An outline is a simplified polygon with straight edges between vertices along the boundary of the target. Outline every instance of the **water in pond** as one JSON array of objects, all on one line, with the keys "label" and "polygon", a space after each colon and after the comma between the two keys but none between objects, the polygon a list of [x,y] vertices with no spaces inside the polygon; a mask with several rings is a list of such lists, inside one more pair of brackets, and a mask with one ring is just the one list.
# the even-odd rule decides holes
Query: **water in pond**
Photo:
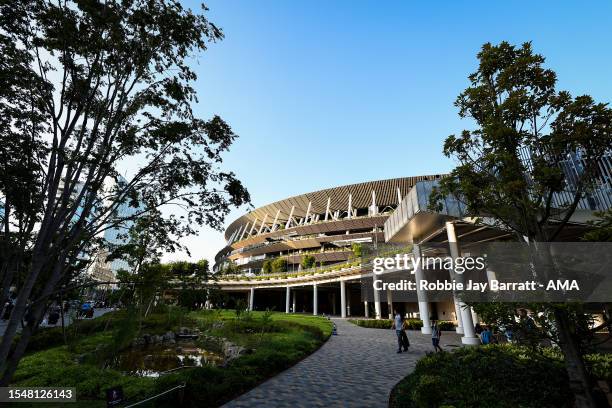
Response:
[{"label": "water in pond", "polygon": [[132,375],[148,377],[157,377],[163,372],[185,366],[192,366],[197,367],[205,365],[221,365],[224,360],[223,356],[200,348],[191,342],[185,342],[181,341],[175,345],[150,345],[124,351],[118,355],[112,365],[116,369],[128,374]]}]

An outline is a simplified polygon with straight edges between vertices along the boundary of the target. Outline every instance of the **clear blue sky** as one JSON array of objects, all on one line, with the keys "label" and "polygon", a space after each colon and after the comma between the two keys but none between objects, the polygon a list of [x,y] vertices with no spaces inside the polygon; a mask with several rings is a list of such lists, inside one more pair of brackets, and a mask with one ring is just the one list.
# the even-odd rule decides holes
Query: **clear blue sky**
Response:
[{"label": "clear blue sky", "polygon": [[[506,40],[516,44],[531,40],[536,51],[547,57],[547,65],[558,73],[558,87],[576,94],[590,93],[599,101],[612,101],[612,2],[513,1],[501,2],[420,2],[328,1],[258,1],[216,0],[207,2],[209,19],[224,30],[226,39],[214,45],[197,60],[199,104],[196,110],[203,118],[219,113],[240,136],[225,160],[225,167],[234,171],[250,190],[255,207],[289,196],[332,186],[386,178],[447,172],[454,164],[440,154],[445,137],[470,125],[458,119],[453,100],[468,84],[466,77],[476,69],[476,54],[483,43]],[[205,228],[199,236],[186,240],[194,258],[211,258],[224,244],[222,234]],[[227,223],[246,211],[242,209],[233,212]],[[199,8],[199,2],[185,2],[186,7]],[[168,259],[182,258],[179,253]]]}]

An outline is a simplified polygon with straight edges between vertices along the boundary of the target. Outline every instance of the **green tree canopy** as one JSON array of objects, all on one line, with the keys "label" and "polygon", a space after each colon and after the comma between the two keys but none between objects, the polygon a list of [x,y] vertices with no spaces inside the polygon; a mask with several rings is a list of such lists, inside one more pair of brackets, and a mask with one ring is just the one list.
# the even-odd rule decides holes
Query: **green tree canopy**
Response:
[{"label": "green tree canopy", "polygon": [[314,256],[310,255],[304,255],[302,258],[301,265],[303,269],[309,269],[314,267],[316,263],[316,260]]},{"label": "green tree canopy", "polygon": [[[518,47],[502,41],[499,45],[485,44],[478,54],[479,65],[477,71],[469,76],[470,86],[459,95],[455,103],[461,117],[472,120],[473,128],[447,138],[444,145],[444,154],[458,161],[458,166],[443,180],[430,198],[432,208],[440,210],[444,197],[451,195],[465,204],[469,217],[491,217],[499,227],[515,232],[517,239],[543,242],[554,241],[565,227],[582,199],[596,185],[599,161],[603,155],[612,151],[612,111],[606,103],[597,103],[588,95],[573,97],[567,92],[556,90],[557,74],[544,66],[545,58],[533,52],[530,42]],[[563,350],[570,382],[578,407],[594,407],[590,381],[582,359],[585,312],[581,305],[553,304],[532,304],[524,306],[541,313],[551,325],[555,339]],[[481,305],[479,311],[494,320],[513,321],[516,306]],[[583,167],[571,184],[558,163],[568,157],[579,157]],[[567,198],[563,200],[555,199],[562,191]]]},{"label": "green tree canopy", "polygon": [[279,258],[275,258],[272,262],[272,272],[275,273],[286,272],[288,267],[288,263],[286,258],[278,257]]},{"label": "green tree canopy", "polygon": [[[189,63],[212,43],[222,39],[224,33],[203,15],[186,9],[177,0],[113,0],[101,2],[94,0],[51,2],[44,0],[0,2],[0,139],[0,200],[3,204],[0,222],[5,239],[0,242],[0,304],[4,304],[12,283],[19,283],[18,296],[0,346],[0,384],[7,385],[32,335],[41,320],[51,295],[59,285],[67,284],[81,271],[72,266],[107,244],[101,237],[106,230],[117,227],[128,228],[140,217],[147,221],[147,239],[169,252],[182,248],[179,238],[195,233],[198,226],[205,225],[220,229],[231,207],[249,202],[249,194],[233,173],[222,168],[222,157],[237,137],[228,124],[217,116],[207,119],[198,118],[191,108],[198,100],[193,84],[197,77]],[[27,303],[31,303],[28,322],[17,342],[15,336],[25,314]],[[131,170],[125,177],[121,177],[120,163],[130,163]],[[140,263],[155,261],[139,256]],[[120,209],[130,207],[130,216]]]}]

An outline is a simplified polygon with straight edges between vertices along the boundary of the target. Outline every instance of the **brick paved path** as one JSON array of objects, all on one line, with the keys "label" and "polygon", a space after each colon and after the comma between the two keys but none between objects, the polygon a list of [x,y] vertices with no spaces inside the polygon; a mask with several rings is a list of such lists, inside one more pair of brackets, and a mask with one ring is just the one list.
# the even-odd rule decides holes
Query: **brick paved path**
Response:
[{"label": "brick paved path", "polygon": [[[225,405],[225,407],[327,407],[334,406],[357,407],[387,407],[390,392],[394,385],[398,382],[414,368],[416,361],[432,349],[430,337],[414,330],[408,332],[411,345],[409,352],[397,354],[397,341],[394,331],[390,330],[362,328],[341,319],[333,319],[338,329],[338,335],[332,337],[317,351],[296,365]],[[442,348],[450,348],[460,345],[460,336],[452,332],[444,332],[442,338]]]}]

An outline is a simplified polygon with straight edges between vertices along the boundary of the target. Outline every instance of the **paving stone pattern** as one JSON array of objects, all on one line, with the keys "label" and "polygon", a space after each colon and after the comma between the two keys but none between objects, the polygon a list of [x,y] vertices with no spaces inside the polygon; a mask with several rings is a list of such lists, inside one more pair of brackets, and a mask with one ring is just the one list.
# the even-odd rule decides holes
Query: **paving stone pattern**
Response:
[{"label": "paving stone pattern", "polygon": [[[411,347],[407,353],[397,354],[397,341],[395,332],[391,330],[362,328],[342,319],[333,319],[337,326],[338,335],[332,337],[317,351],[299,363],[225,405],[230,408],[241,407],[387,407],[389,395],[394,385],[414,369],[417,360],[433,349],[430,336],[421,334],[420,331],[408,331]],[[451,349],[460,346],[460,336],[452,332],[443,332],[441,344],[443,348]]]}]

